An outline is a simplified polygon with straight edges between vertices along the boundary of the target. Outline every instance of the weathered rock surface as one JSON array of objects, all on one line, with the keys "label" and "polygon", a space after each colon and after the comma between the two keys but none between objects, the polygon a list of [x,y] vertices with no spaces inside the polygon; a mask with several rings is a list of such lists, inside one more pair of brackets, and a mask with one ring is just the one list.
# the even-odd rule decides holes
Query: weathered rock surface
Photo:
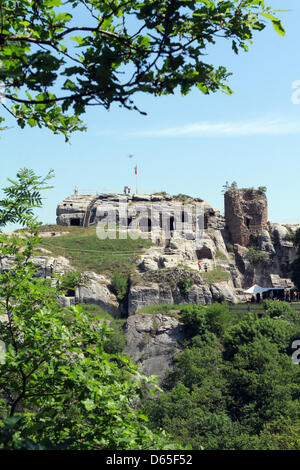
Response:
[{"label": "weathered rock surface", "polygon": [[173,366],[174,357],[180,350],[180,345],[184,337],[184,330],[183,325],[179,323],[177,319],[172,317],[160,314],[155,315],[147,314],[138,314],[128,318],[125,329],[126,335],[127,345],[124,351],[134,362],[140,365],[142,371],[147,375],[159,375],[161,381],[166,371]]},{"label": "weathered rock surface", "polygon": [[115,295],[108,289],[109,281],[105,277],[92,272],[84,272],[89,278],[89,284],[85,287],[80,287],[76,289],[75,303],[98,304],[101,308],[115,317],[118,317],[120,312],[119,309],[119,304]]},{"label": "weathered rock surface", "polygon": [[264,230],[259,234],[258,239],[258,246],[261,251],[265,251],[273,255],[276,253],[274,246],[272,242],[271,237],[268,231],[266,230]]},{"label": "weathered rock surface", "polygon": [[[130,289],[128,299],[128,315],[132,315],[144,307],[152,305],[172,304],[190,304],[207,305],[217,301],[226,301],[230,303],[238,303],[238,301],[232,281],[215,283],[210,286],[204,283],[200,275],[196,272],[190,272],[180,268],[162,269],[156,272],[148,273],[148,280],[137,284]],[[184,293],[180,287],[180,281],[185,279],[193,281],[187,291]],[[153,282],[148,282],[150,278]]]},{"label": "weathered rock surface", "polygon": [[161,287],[156,283],[148,283],[146,284],[139,284],[130,289],[128,301],[128,315],[132,315],[143,307],[151,305],[168,304],[174,304],[171,289],[166,287]]}]

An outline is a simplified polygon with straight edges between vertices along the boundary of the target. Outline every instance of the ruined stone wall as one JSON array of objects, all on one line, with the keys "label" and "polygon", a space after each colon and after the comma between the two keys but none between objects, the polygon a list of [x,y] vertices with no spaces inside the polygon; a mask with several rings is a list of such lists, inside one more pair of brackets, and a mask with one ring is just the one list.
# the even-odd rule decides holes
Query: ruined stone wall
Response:
[{"label": "ruined stone wall", "polygon": [[267,230],[268,226],[268,208],[266,195],[258,190],[240,190],[230,190],[225,193],[225,217],[226,225],[231,235],[232,243],[246,247],[250,245],[251,235],[260,234],[263,230]]}]

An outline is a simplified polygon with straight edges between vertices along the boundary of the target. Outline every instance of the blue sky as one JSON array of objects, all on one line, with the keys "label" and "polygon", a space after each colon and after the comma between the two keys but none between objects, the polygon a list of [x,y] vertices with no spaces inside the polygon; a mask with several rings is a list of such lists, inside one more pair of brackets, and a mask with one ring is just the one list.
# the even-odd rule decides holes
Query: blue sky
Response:
[{"label": "blue sky", "polygon": [[[12,122],[14,127],[0,134],[1,177],[0,186],[5,185],[6,177],[13,177],[20,167],[33,168],[37,174],[44,175],[53,167],[56,175],[52,182],[54,188],[45,193],[44,208],[38,212],[43,223],[55,223],[56,205],[67,196],[73,193],[74,185],[78,186],[80,193],[121,192],[125,185],[135,188],[134,166],[138,164],[139,192],[165,191],[171,194],[183,193],[202,198],[223,211],[222,187],[226,181],[236,181],[240,187],[268,186],[269,221],[284,223],[300,223],[299,203],[300,151],[300,105],[293,104],[292,95],[298,89],[292,89],[292,84],[300,78],[300,2],[296,0],[269,0],[273,8],[293,10],[280,15],[287,31],[284,39],[276,34],[271,25],[261,33],[256,34],[254,42],[247,53],[233,54],[229,42],[221,42],[211,50],[207,59],[212,63],[226,66],[233,74],[229,83],[234,92],[230,97],[221,93],[204,96],[196,89],[183,99],[178,92],[172,96],[156,98],[140,94],[136,96],[136,104],[149,114],[144,116],[132,111],[123,110],[115,106],[108,112],[100,108],[89,109],[84,119],[88,126],[88,132],[74,134],[69,145],[65,143],[63,137],[52,135],[50,131],[35,129],[20,129]],[[129,154],[135,155],[130,160]]]}]

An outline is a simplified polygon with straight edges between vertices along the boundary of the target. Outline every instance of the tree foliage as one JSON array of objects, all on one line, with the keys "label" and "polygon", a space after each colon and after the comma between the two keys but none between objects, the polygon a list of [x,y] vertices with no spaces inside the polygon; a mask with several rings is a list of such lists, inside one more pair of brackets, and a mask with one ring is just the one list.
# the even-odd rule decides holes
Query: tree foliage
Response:
[{"label": "tree foliage", "polygon": [[138,92],[155,95],[172,94],[177,87],[184,96],[194,87],[206,94],[219,90],[232,93],[226,82],[230,74],[224,66],[215,66],[203,59],[211,45],[215,45],[220,38],[230,41],[233,50],[236,54],[242,49],[246,51],[255,31],[263,30],[267,21],[271,21],[279,34],[284,35],[284,29],[270,8],[265,5],[263,0],[146,0],[70,0],[66,1],[60,0],[7,0],[0,3],[1,30],[0,35],[0,79],[5,89],[4,109],[15,117],[19,126],[48,127],[55,133],[62,133],[67,139],[71,132],[84,129],[79,117],[88,106],[100,105],[107,109],[114,103],[126,109],[137,109],[132,97]]},{"label": "tree foliage", "polygon": [[219,305],[214,314],[208,315],[203,307],[188,306],[184,314],[184,324],[193,328],[188,330],[190,339],[187,346],[175,359],[175,369],[165,378],[164,391],[157,400],[144,402],[144,409],[150,418],[150,423],[153,428],[162,427],[183,443],[190,443],[193,449],[233,450],[261,450],[265,449],[282,450],[298,450],[300,439],[300,367],[292,362],[290,347],[295,337],[299,338],[300,322],[296,311],[292,314],[290,306],[282,302],[269,302],[264,305],[264,314],[260,317],[250,314],[230,322],[225,314],[225,306]]}]

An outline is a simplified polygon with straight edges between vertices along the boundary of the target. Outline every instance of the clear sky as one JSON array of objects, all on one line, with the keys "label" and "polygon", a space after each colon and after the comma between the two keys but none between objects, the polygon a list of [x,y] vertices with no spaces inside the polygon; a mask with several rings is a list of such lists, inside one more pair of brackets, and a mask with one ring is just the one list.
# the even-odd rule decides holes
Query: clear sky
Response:
[{"label": "clear sky", "polygon": [[125,185],[135,188],[134,166],[138,164],[139,193],[165,191],[171,194],[183,193],[202,198],[223,212],[222,186],[227,182],[237,181],[239,187],[251,187],[266,186],[269,203],[269,221],[283,223],[300,223],[299,202],[300,154],[300,105],[292,104],[292,84],[300,78],[300,0],[269,0],[269,4],[278,9],[289,9],[293,11],[280,13],[287,35],[282,39],[270,25],[262,32],[255,35],[254,43],[246,54],[242,52],[237,56],[233,53],[229,42],[220,42],[210,53],[207,59],[212,63],[226,66],[233,74],[229,84],[235,93],[230,96],[219,93],[206,96],[195,90],[183,99],[179,93],[172,96],[156,98],[139,94],[136,98],[137,105],[149,114],[145,116],[115,106],[108,112],[100,108],[90,108],[84,118],[88,126],[88,132],[74,134],[70,143],[65,143],[63,137],[52,135],[51,131],[27,128],[21,131],[11,120],[12,129],[0,133],[1,172],[0,185],[4,185],[7,177],[13,177],[19,168],[26,167],[34,169],[37,174],[45,175],[51,167],[55,170],[56,177],[52,181],[54,188],[45,193],[44,208],[38,212],[43,223],[55,223],[56,204],[72,193],[76,184],[83,195],[104,192],[122,192]]}]

